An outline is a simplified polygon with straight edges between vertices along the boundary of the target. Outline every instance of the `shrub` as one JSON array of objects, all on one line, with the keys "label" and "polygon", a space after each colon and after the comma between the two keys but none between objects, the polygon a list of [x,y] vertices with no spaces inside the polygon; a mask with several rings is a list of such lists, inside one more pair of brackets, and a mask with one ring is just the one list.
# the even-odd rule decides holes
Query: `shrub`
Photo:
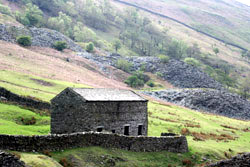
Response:
[{"label": "shrub", "polygon": [[29,118],[25,118],[21,117],[20,120],[23,125],[32,125],[36,124],[36,118],[34,117]]},{"label": "shrub", "polygon": [[26,46],[24,47],[28,46],[31,46],[31,37],[29,36],[21,36],[17,38],[17,43],[22,46]]},{"label": "shrub", "polygon": [[146,84],[151,87],[155,87],[155,83],[151,80],[146,83]]},{"label": "shrub", "polygon": [[53,44],[55,45],[53,45],[56,50],[61,51],[62,51],[67,48],[67,43],[64,41],[58,41]]},{"label": "shrub", "polygon": [[198,67],[200,64],[200,63],[197,59],[188,57],[184,59],[184,62],[191,65],[196,66]]},{"label": "shrub", "polygon": [[145,83],[149,81],[150,79],[150,77],[144,74],[143,71],[136,71],[138,72],[134,72],[132,76],[128,77],[126,81],[125,79],[125,83],[132,87],[136,88],[137,87],[143,87]]},{"label": "shrub", "polygon": [[52,157],[52,155],[50,151],[46,150],[45,151],[44,149],[43,154],[48,156],[51,157]]},{"label": "shrub", "polygon": [[168,63],[170,59],[168,56],[162,55],[160,55],[158,56],[161,62],[164,63]]},{"label": "shrub", "polygon": [[151,78],[147,75],[143,73],[145,72],[141,71],[137,71],[132,74],[134,75],[139,79],[143,81],[145,83],[149,81],[150,79]]},{"label": "shrub", "polygon": [[164,75],[160,72],[159,72],[154,73],[158,76],[156,77],[162,78],[163,76]]},{"label": "shrub", "polygon": [[11,17],[12,13],[9,7],[4,5],[0,4],[0,13],[8,15],[10,15]]},{"label": "shrub", "polygon": [[86,46],[86,51],[90,53],[94,51],[94,44],[91,42],[87,44],[89,45]]},{"label": "shrub", "polygon": [[59,163],[64,167],[73,167],[73,164],[71,162],[67,162],[69,161],[65,158],[61,158],[63,159],[60,159]]},{"label": "shrub", "polygon": [[131,66],[131,62],[130,64],[127,60],[122,59],[118,59],[116,63],[116,66],[117,68],[122,70],[126,72],[130,72],[130,69],[132,65]]},{"label": "shrub", "polygon": [[143,80],[140,80],[137,76],[133,75],[129,77],[125,80],[125,83],[129,85],[130,87],[134,87],[135,88],[144,86],[144,84]]}]

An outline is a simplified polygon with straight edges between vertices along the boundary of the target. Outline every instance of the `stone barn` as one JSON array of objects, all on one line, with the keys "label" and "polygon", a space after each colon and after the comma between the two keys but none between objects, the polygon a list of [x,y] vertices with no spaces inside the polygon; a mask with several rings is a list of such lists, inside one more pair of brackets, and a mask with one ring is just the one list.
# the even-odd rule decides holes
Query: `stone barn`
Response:
[{"label": "stone barn", "polygon": [[100,88],[96,89],[86,88],[67,88],[64,90],[54,98],[51,101],[52,108],[51,109],[51,134],[58,134],[78,132],[86,132],[90,131],[103,132],[103,131],[108,132],[127,135],[135,136],[142,135],[147,136],[148,124],[147,103],[148,101],[140,96],[134,92],[129,90],[115,89],[104,89]]}]

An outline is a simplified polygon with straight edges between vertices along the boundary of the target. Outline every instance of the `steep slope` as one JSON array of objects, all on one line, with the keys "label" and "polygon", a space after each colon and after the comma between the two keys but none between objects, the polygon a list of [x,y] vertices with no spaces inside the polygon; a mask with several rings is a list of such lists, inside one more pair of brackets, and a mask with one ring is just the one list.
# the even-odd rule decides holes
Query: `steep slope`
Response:
[{"label": "steep slope", "polygon": [[246,49],[249,47],[250,35],[247,28],[250,26],[249,17],[250,19],[250,7],[242,4],[237,1],[233,0],[206,0],[196,1],[192,0],[190,1],[180,0],[176,1],[172,0],[156,0],[152,1],[140,0],[123,0],[124,2],[128,2],[136,5],[153,11],[157,13],[165,15],[189,26],[200,31],[208,34],[223,40],[226,42],[238,45]]},{"label": "steep slope", "polygon": [[[94,87],[108,87],[127,88],[127,86],[123,83],[114,79],[107,78],[105,74],[98,70],[94,64],[85,59],[75,55],[70,52],[66,52],[62,53],[52,49],[48,48],[31,47],[30,49],[27,49],[14,44],[11,44],[6,42],[0,41],[0,71],[10,71],[19,73],[24,73],[27,75],[31,75],[39,77],[51,79],[56,80],[61,80],[75,83],[88,85]],[[122,81],[122,76],[128,75],[118,70],[114,70],[114,76],[117,75],[116,79]],[[7,74],[0,80],[7,81],[9,79]]]},{"label": "steep slope", "polygon": [[191,65],[189,65],[181,61],[176,60],[172,59],[165,63],[161,62],[160,58],[154,57],[125,57],[118,54],[111,54],[106,56],[102,56],[94,55],[87,53],[78,53],[79,56],[83,57],[92,61],[96,63],[103,68],[106,66],[112,66],[117,67],[117,62],[120,60],[124,60],[131,64],[130,68],[129,70],[133,71],[137,71],[143,68],[145,72],[149,72],[160,75],[161,78],[177,87],[186,88],[211,88],[220,90],[224,89],[222,85],[210,77],[199,69]]}]

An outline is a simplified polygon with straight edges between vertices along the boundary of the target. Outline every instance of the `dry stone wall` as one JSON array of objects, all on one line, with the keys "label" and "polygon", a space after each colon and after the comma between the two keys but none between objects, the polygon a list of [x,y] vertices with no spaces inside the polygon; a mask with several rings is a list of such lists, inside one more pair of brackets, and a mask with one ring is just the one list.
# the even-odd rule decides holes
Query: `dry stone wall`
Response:
[{"label": "dry stone wall", "polygon": [[120,135],[107,133],[87,132],[80,132],[82,133],[64,134],[57,135],[37,136],[22,136],[4,135],[0,135],[0,149],[4,150],[25,151],[29,152],[33,151],[37,151],[37,152],[46,150],[51,151],[58,151],[66,149],[82,147],[93,146],[100,146],[106,148],[114,148],[128,150],[138,152],[150,152],[165,151],[183,153],[188,151],[187,141],[185,136],[159,137],[136,137]]},{"label": "dry stone wall", "polygon": [[35,109],[44,110],[49,110],[50,108],[50,104],[45,102],[43,102],[33,99],[21,96],[18,95],[13,93],[2,87],[0,87],[0,101],[4,101],[13,102],[23,106],[30,107]]}]

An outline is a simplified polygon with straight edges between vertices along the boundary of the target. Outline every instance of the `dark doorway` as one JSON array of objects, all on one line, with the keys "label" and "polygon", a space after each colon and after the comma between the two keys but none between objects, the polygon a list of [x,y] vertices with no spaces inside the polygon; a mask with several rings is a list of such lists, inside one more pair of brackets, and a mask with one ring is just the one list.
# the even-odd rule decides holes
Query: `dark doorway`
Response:
[{"label": "dark doorway", "polygon": [[138,135],[142,135],[142,125],[139,125],[138,128]]},{"label": "dark doorway", "polygon": [[115,130],[112,130],[113,135],[115,132]]},{"label": "dark doorway", "polygon": [[102,132],[103,130],[103,128],[97,128],[97,132]]},{"label": "dark doorway", "polygon": [[125,126],[124,129],[124,135],[127,135],[128,137],[129,133],[129,126]]}]

